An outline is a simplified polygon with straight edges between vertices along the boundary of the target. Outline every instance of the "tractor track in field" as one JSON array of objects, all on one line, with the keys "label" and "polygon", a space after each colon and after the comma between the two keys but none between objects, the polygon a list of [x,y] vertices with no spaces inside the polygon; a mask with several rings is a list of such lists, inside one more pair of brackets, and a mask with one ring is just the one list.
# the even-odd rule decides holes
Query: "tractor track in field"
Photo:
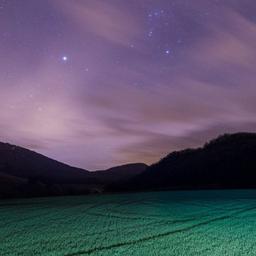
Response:
[{"label": "tractor track in field", "polygon": [[117,243],[115,244],[98,247],[93,248],[86,250],[82,250],[77,252],[65,254],[65,256],[69,256],[88,255],[101,251],[114,249],[117,248],[128,245],[131,245],[148,241],[160,238],[174,234],[192,230],[192,229],[206,225],[215,222],[235,217],[238,214],[250,211],[256,209],[255,205],[254,207],[250,207],[245,209],[242,209],[230,215],[226,215],[215,218],[205,221],[186,227],[166,232],[141,238],[135,240],[124,242]]}]

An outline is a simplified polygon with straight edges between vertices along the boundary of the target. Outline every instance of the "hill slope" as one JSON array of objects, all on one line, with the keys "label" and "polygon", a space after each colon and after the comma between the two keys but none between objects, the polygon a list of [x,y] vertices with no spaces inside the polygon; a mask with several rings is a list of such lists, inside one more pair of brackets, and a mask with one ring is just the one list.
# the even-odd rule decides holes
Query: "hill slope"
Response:
[{"label": "hill slope", "polygon": [[250,133],[238,133],[230,135],[223,135],[211,141],[201,148],[185,150],[171,153],[157,163],[149,167],[142,173],[128,182],[116,187],[115,189],[136,190],[172,189],[191,188],[239,188],[256,187],[256,134]]},{"label": "hill slope", "polygon": [[121,180],[124,181],[140,173],[145,170],[147,166],[143,164],[130,164],[111,168],[103,171],[91,172],[78,168],[73,167],[54,160],[32,151],[18,146],[0,142],[0,197],[27,197],[36,196],[69,195],[76,194],[99,193],[104,192],[106,186],[110,184]]},{"label": "hill slope", "polygon": [[113,167],[106,170],[102,170],[93,172],[94,177],[98,178],[99,179],[104,183],[106,183],[110,184],[114,182],[121,182],[122,180],[126,180],[131,178],[135,176],[140,174],[145,171],[148,166],[146,164],[142,163],[131,163],[133,164],[129,164]]},{"label": "hill slope", "polygon": [[8,144],[9,143],[0,143],[0,172],[14,176],[41,181],[41,182],[52,183],[83,183],[91,181],[90,172],[85,170],[73,167],[70,166],[51,159],[42,155],[24,148]]}]

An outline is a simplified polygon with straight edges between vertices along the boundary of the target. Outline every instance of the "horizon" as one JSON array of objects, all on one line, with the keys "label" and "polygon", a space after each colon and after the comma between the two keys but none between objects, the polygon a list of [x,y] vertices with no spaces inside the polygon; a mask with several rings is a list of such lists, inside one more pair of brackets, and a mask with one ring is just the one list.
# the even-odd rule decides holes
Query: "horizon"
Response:
[{"label": "horizon", "polygon": [[256,89],[255,85],[256,79],[255,69],[256,59],[256,21],[254,13],[256,2],[251,0],[241,1],[196,0],[192,3],[184,0],[161,1],[141,0],[78,1],[56,0],[50,1],[14,0],[12,1],[0,1],[0,52],[1,60],[0,95],[0,140],[29,149],[61,162],[88,170],[100,170],[123,164],[137,162],[151,164],[172,151],[198,147],[221,134],[228,133],[256,131],[255,103]]},{"label": "horizon", "polygon": [[158,163],[164,158],[171,154],[176,152],[180,152],[188,150],[195,150],[203,148],[208,144],[211,142],[215,141],[222,137],[228,136],[241,135],[256,135],[256,133],[254,132],[246,132],[240,131],[242,132],[231,133],[227,133],[221,134],[206,141],[202,144],[196,147],[192,147],[182,148],[178,150],[174,150],[169,152],[165,152],[165,154],[154,162],[150,164],[149,164],[142,162],[129,162],[123,163],[113,166],[109,166],[104,169],[98,169],[90,170],[92,169],[87,169],[77,166],[68,164],[68,163],[60,161],[60,160],[52,158],[49,156],[42,154],[36,150],[25,148],[20,145],[12,144],[8,142],[0,141],[0,143],[6,144],[10,146],[20,147],[26,150],[30,150],[30,151],[43,156],[50,159],[69,166],[72,167],[83,169],[85,171],[93,172],[102,171],[106,171],[110,169],[127,165],[140,164],[146,164],[148,167],[157,163]]}]

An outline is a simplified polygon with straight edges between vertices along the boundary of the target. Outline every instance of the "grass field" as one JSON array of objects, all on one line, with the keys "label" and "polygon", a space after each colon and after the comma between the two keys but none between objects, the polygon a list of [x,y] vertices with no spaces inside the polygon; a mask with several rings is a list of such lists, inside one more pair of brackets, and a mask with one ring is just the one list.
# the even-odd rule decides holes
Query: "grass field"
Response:
[{"label": "grass field", "polygon": [[44,198],[0,201],[0,254],[5,256],[12,255],[55,255],[95,255],[114,256],[118,255],[131,256],[196,255],[256,255],[256,191],[248,190],[233,190],[231,191],[198,191],[141,193],[135,194],[49,198]]}]

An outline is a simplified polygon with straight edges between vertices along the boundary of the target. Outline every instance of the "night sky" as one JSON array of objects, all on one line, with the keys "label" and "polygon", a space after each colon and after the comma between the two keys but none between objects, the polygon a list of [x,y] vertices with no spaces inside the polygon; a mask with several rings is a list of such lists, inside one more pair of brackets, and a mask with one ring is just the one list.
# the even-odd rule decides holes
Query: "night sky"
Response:
[{"label": "night sky", "polygon": [[171,151],[200,145],[209,139],[223,133],[241,131],[256,131],[256,0],[81,0],[0,0],[0,141],[17,144],[70,164],[92,170],[106,168],[114,165],[132,162],[141,162],[152,163]]}]

